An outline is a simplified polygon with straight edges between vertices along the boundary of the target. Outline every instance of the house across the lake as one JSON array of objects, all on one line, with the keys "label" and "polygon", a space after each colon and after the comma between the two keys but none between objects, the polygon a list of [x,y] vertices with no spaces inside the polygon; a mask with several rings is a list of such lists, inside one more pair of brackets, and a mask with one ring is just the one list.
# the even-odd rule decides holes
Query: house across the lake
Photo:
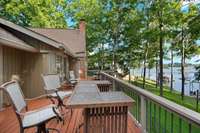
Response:
[{"label": "house across the lake", "polygon": [[[61,79],[69,79],[69,71],[72,70],[74,71],[77,78],[86,78],[87,74],[86,50],[85,29],[85,22],[80,20],[79,29],[62,29],[28,28],[22,27],[6,20],[0,18],[0,84],[10,80],[13,75],[16,75],[20,77],[23,91],[26,97],[33,97],[38,96],[44,93],[43,88],[43,83],[41,78],[41,74],[51,74],[56,73],[60,74]],[[5,96],[0,91],[0,108],[6,100]]]}]

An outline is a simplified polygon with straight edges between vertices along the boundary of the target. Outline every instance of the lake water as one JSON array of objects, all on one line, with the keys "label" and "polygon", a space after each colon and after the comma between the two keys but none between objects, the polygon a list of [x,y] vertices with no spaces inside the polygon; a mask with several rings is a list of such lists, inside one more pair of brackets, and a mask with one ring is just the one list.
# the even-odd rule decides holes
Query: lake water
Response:
[{"label": "lake water", "polygon": [[[191,84],[191,81],[195,79],[194,78],[195,68],[193,67],[186,67],[185,70],[185,76],[186,80],[185,87],[185,95],[189,95],[190,88],[191,89],[196,90],[200,88],[200,84],[199,83],[195,83]],[[174,72],[173,72],[174,74],[173,89],[178,91],[181,92],[181,68],[179,67],[174,67]],[[132,74],[130,75],[141,76],[141,72],[144,70],[141,68],[137,68],[139,69],[131,69],[130,73]],[[150,75],[150,79],[152,80],[156,80],[156,70],[154,67],[152,70],[151,68]],[[170,80],[170,69],[171,68],[164,68],[164,76],[165,76],[169,77]],[[149,71],[147,68],[146,78],[148,79],[149,77]],[[170,86],[170,82],[168,85]],[[193,88],[192,86],[193,84]]]}]

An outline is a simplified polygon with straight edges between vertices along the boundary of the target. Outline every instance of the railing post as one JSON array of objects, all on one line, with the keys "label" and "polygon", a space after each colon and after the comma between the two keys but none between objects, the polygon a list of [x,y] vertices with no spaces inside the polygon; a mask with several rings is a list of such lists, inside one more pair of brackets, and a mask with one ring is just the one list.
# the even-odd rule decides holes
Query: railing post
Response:
[{"label": "railing post", "polygon": [[147,118],[145,117],[147,116],[146,113],[147,113],[146,108],[146,101],[145,97],[141,95],[140,97],[141,99],[141,104],[140,108],[141,106],[141,111],[140,116],[141,114],[140,119],[141,117],[142,132],[145,133],[146,133],[146,126],[147,128],[146,122]]}]

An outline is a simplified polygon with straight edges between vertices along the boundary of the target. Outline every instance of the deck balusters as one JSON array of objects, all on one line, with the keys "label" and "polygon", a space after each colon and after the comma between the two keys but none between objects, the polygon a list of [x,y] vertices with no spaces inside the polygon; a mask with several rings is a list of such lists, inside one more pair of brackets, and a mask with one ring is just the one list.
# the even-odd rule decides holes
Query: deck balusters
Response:
[{"label": "deck balusters", "polygon": [[188,126],[189,126],[189,132],[187,133],[192,133],[192,129],[191,124],[190,122]]},{"label": "deck balusters", "polygon": [[152,102],[150,100],[150,133],[151,133],[152,129]]},{"label": "deck balusters", "polygon": [[161,107],[159,105],[159,112],[158,117],[159,121],[157,122],[159,122],[158,127],[158,132],[160,133],[161,125]]},{"label": "deck balusters", "polygon": [[[200,124],[199,122],[197,126],[196,122],[192,122],[191,119],[188,118],[181,114],[181,110],[177,109],[179,111],[173,111],[173,109],[177,107],[175,107],[172,109],[167,106],[166,107],[167,101],[164,100],[165,105],[163,105],[163,100],[161,103],[157,98],[156,100],[153,98],[158,97],[153,94],[151,95],[146,92],[143,92],[146,90],[138,90],[139,87],[132,86],[125,82],[121,80],[102,72],[103,73],[100,74],[105,76],[107,80],[111,81],[113,89],[114,90],[119,90],[124,92],[135,100],[135,104],[133,108],[132,107],[130,111],[135,118],[142,125],[143,129],[144,132],[145,130],[149,133],[171,133],[175,132],[180,133],[187,132],[192,133],[192,132],[196,133],[196,132],[200,131]],[[195,124],[197,127],[194,127]]]},{"label": "deck balusters", "polygon": [[182,120],[183,119],[179,118],[179,133],[182,133]]},{"label": "deck balusters", "polygon": [[172,112],[171,115],[171,133],[173,133],[173,128],[174,122],[173,124],[174,118],[174,116]]},{"label": "deck balusters", "polygon": [[154,132],[156,133],[157,132],[156,128],[157,130],[156,125],[157,125],[156,122],[156,104],[154,102],[154,112],[153,119],[154,117],[153,121],[154,120],[153,126],[154,124]]}]

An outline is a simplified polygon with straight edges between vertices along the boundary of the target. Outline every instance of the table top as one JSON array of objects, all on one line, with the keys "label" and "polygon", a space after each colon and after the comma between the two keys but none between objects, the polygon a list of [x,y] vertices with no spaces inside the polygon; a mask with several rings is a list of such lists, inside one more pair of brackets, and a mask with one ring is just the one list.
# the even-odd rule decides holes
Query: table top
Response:
[{"label": "table top", "polygon": [[94,92],[98,93],[99,91],[100,90],[95,88],[97,88],[97,85],[95,84],[79,84],[76,86],[76,90],[75,88],[74,93],[90,93]]},{"label": "table top", "polygon": [[79,84],[76,86],[74,91],[69,100],[67,105],[72,108],[85,108],[98,107],[115,106],[131,106],[134,102],[134,100],[122,92],[116,92],[118,91],[112,92],[100,92],[96,84],[77,83]]},{"label": "table top", "polygon": [[96,84],[100,85],[103,84],[107,84],[111,85],[111,82],[107,80],[80,80],[79,83],[84,84]]}]

